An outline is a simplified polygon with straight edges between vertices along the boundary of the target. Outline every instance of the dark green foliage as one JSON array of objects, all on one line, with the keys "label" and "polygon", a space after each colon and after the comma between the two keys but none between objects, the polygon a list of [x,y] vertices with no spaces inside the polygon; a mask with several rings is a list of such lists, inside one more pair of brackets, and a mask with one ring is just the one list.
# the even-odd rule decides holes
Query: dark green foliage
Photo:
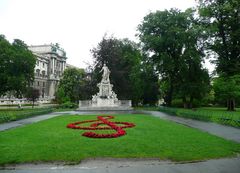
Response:
[{"label": "dark green foliage", "polygon": [[200,108],[188,110],[186,109],[177,108],[163,107],[159,107],[159,109],[157,110],[168,113],[171,115],[178,116],[186,118],[194,119],[202,121],[210,121],[226,125],[230,126],[239,127],[240,127],[240,120],[239,115],[240,117],[240,111],[232,112],[230,113],[223,108],[215,108],[217,107],[209,108]]},{"label": "dark green foliage", "polygon": [[55,95],[56,95],[56,99],[58,104],[62,104],[71,100],[70,99],[68,96],[67,97],[64,90],[63,87],[58,87],[57,91]]},{"label": "dark green foliage", "polygon": [[152,105],[152,106],[156,105],[157,102],[159,98],[160,93],[159,92],[159,83],[158,75],[154,72],[153,65],[153,64],[148,62],[144,60],[143,59],[142,66],[142,73],[141,77],[143,81],[143,105]]},{"label": "dark green foliage", "polygon": [[64,71],[62,79],[60,81],[56,95],[57,100],[59,104],[69,101],[73,102],[78,102],[81,98],[82,100],[82,89],[84,85],[84,70],[80,69],[73,68],[69,68]]},{"label": "dark green foliage", "polygon": [[[239,100],[238,87],[234,85],[239,85],[239,81],[240,69],[240,9],[240,0],[199,0],[199,8],[200,20],[205,31],[206,43],[206,48],[216,53],[216,58],[214,62],[216,65],[216,70],[218,74],[219,78],[215,80],[214,89],[215,89],[217,102],[226,102],[227,107],[229,111],[233,111],[235,108],[236,100]],[[225,101],[222,100],[225,99]]]},{"label": "dark green foliage", "polygon": [[167,105],[171,106],[172,99],[176,96],[182,98],[186,103],[188,98],[190,100],[187,107],[191,108],[193,100],[201,98],[205,95],[208,90],[209,82],[209,78],[207,70],[203,68],[201,64],[202,62],[203,52],[199,44],[199,27],[194,19],[194,10],[189,9],[184,12],[181,12],[176,9],[170,9],[172,10],[159,11],[151,13],[144,17],[144,20],[139,27],[140,34],[139,35],[144,50],[148,56],[148,62],[152,62],[155,71],[161,75],[160,88],[161,96],[163,97]]},{"label": "dark green foliage", "polygon": [[[186,103],[182,98],[174,98],[172,101],[172,107],[183,108]],[[193,109],[194,108],[204,106],[201,104],[203,104],[202,100],[198,99],[194,99],[191,104],[192,104]]]},{"label": "dark green foliage", "polygon": [[32,101],[32,107],[34,107],[35,101],[39,98],[40,94],[40,91],[37,89],[30,87],[28,88],[27,89],[27,90],[25,94],[25,97],[30,101]]},{"label": "dark green foliage", "polygon": [[65,108],[63,109],[67,108],[71,108],[69,109],[76,108],[79,106],[75,103],[73,103],[69,101],[68,101],[66,102],[65,102],[58,107],[61,108]]},{"label": "dark green foliage", "polygon": [[11,44],[6,40],[4,36],[1,35],[0,38],[0,91],[0,95],[2,95],[6,93],[7,92],[15,92],[17,97],[21,97],[22,95],[25,91],[27,86],[33,81],[34,77],[34,69],[36,61],[36,59],[34,55],[33,55],[31,51],[29,51],[27,45],[22,41],[18,39],[15,39],[13,43]]},{"label": "dark green foliage", "polygon": [[[108,38],[104,37],[97,47],[92,49],[92,53],[94,58],[94,65],[92,77],[92,87],[96,87],[97,83],[101,82],[101,73],[99,73],[104,63],[107,65],[111,72],[110,76],[110,80],[114,87],[113,90],[117,94],[119,99],[131,99],[134,105],[141,101],[142,93],[142,84],[140,66],[141,58],[141,54],[139,50],[137,45],[133,42],[126,39],[120,40],[112,37]],[[94,91],[97,92],[97,90]]]},{"label": "dark green foliage", "polygon": [[2,123],[12,121],[18,120],[34,116],[39,115],[41,115],[49,113],[53,111],[53,108],[35,108],[33,109],[13,109],[7,110],[1,109],[0,112],[0,123]]},{"label": "dark green foliage", "polygon": [[225,102],[229,111],[234,111],[235,109],[236,101],[240,101],[240,75],[233,75],[235,76],[227,77],[223,77],[223,76],[215,78],[213,82],[213,87],[215,92],[216,100],[219,103]]},{"label": "dark green foliage", "polygon": [[231,76],[235,75],[240,74],[240,14],[240,0],[199,0],[199,11],[201,23],[204,29],[207,40],[205,40],[207,48],[213,51],[217,54],[215,62],[217,68],[216,69],[219,74],[224,75]]}]

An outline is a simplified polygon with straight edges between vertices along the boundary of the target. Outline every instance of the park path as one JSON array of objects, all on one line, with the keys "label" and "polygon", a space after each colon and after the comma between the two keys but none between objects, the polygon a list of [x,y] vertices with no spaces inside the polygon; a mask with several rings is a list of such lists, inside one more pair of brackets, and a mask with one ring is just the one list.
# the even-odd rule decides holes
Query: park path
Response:
[{"label": "park path", "polygon": [[150,160],[145,160],[123,159],[110,159],[108,160],[104,159],[88,160],[84,161],[80,164],[76,165],[71,165],[49,164],[26,164],[8,167],[4,170],[0,170],[1,173],[62,173],[147,173],[207,173],[239,173],[240,169],[240,157],[236,158],[231,158],[211,160],[201,162],[191,163],[186,163],[184,164],[180,163],[176,163],[168,161]]},{"label": "park path", "polygon": [[[149,159],[145,160],[123,159],[102,159],[86,160],[81,163],[77,165],[52,164],[26,164],[14,165],[3,168],[0,167],[0,173],[28,173],[32,172],[37,173],[101,173],[107,173],[111,172],[118,173],[122,172],[131,173],[163,173],[167,172],[170,173],[217,173],[240,173],[240,156],[234,158],[230,158],[216,159],[193,163],[176,163],[169,161],[151,160]],[[8,130],[9,129],[44,120],[58,116],[66,114],[82,114],[80,115],[89,114],[99,114],[142,113],[149,114],[153,116],[172,121],[194,128],[196,128],[214,135],[222,137],[226,139],[235,141],[240,143],[240,129],[235,128],[217,124],[208,122],[204,122],[173,116],[169,116],[168,114],[156,111],[143,111],[121,112],[88,112],[70,111],[65,112],[56,112],[45,115],[30,118],[12,122],[8,123],[0,124],[0,131]]]}]

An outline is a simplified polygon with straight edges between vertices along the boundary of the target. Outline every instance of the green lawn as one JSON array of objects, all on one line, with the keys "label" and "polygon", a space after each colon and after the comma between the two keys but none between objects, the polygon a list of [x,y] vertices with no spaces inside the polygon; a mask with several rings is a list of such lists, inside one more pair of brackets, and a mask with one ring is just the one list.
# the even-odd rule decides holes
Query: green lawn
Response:
[{"label": "green lawn", "polygon": [[[240,144],[220,138],[198,130],[189,128],[185,126],[147,115],[116,115],[112,121],[123,121],[135,123],[137,127],[125,129],[127,133],[126,135],[118,138],[104,139],[94,139],[81,136],[84,131],[71,129],[66,128],[66,125],[71,122],[96,119],[96,115],[70,115],[57,117],[23,127],[6,131],[0,132],[0,164],[15,163],[61,161],[79,163],[82,159],[91,158],[101,158],[105,157],[116,158],[157,158],[165,160],[184,161],[190,161],[233,156],[240,152]],[[102,131],[97,132],[102,134]]]},{"label": "green lawn", "polygon": [[211,107],[207,107],[191,109],[175,108],[163,107],[159,107],[154,109],[157,110],[169,113],[173,115],[200,120],[205,121],[210,121],[223,124],[232,126],[236,127],[240,127],[240,111],[239,107],[236,111],[226,111],[226,108]]}]

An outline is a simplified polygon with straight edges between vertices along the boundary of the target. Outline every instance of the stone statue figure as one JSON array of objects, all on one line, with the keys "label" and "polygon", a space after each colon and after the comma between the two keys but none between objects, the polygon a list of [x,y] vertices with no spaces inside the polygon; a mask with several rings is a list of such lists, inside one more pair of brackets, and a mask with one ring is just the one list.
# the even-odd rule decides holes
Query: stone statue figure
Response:
[{"label": "stone statue figure", "polygon": [[109,79],[110,71],[106,65],[105,63],[100,72],[104,71],[103,72],[102,79],[103,82],[109,82]]}]

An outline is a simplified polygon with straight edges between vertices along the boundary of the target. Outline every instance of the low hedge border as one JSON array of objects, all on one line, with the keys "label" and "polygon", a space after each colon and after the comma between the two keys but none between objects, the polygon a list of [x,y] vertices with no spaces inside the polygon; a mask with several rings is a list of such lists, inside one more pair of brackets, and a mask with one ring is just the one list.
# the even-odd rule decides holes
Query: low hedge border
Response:
[{"label": "low hedge border", "polygon": [[212,111],[206,112],[202,112],[192,109],[194,110],[184,110],[176,108],[162,107],[161,106],[158,110],[162,112],[168,113],[170,115],[176,116],[193,119],[203,121],[211,122],[215,122],[221,124],[235,127],[240,128],[240,119],[235,119],[230,115],[226,116],[228,115],[215,116],[210,112]]},{"label": "low hedge border", "polygon": [[2,123],[12,121],[18,120],[26,118],[35,116],[45,114],[50,113],[54,111],[54,108],[43,108],[41,109],[27,109],[26,111],[24,110],[14,110],[4,111],[0,111],[0,123]]}]

